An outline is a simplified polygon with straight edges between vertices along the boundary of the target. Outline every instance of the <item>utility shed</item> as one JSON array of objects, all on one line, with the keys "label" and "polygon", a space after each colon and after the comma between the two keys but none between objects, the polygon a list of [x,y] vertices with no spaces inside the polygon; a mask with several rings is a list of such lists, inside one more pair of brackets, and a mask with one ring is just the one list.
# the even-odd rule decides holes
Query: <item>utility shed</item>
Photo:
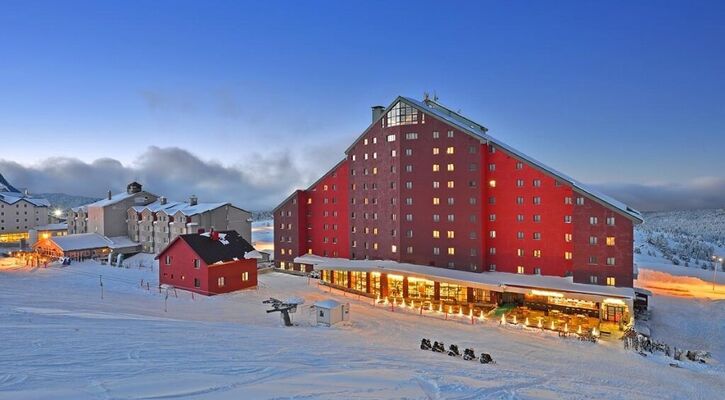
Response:
[{"label": "utility shed", "polygon": [[314,305],[317,318],[317,324],[323,324],[329,326],[340,322],[349,320],[349,304],[343,304],[331,299],[317,302]]}]

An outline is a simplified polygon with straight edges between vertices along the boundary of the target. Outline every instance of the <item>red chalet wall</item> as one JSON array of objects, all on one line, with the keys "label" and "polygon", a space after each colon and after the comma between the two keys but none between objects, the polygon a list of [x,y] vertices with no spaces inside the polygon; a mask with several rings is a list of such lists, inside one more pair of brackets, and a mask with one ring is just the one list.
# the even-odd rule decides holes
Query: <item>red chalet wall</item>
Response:
[{"label": "red chalet wall", "polygon": [[[204,294],[208,294],[210,290],[208,282],[208,270],[205,263],[201,260],[201,265],[199,269],[194,268],[194,260],[199,258],[189,245],[181,239],[177,239],[159,255],[159,280],[161,284],[167,284],[176,287]],[[199,278],[200,284],[199,288],[194,288],[194,280]],[[171,256],[171,264],[167,266],[166,261],[166,255]]]},{"label": "red chalet wall", "polygon": [[[243,259],[220,264],[215,264],[205,267],[208,271],[208,291],[214,294],[226,293],[257,286],[257,264],[256,259]],[[224,277],[224,287],[218,286],[218,277]],[[248,273],[248,278],[245,282],[241,279],[244,272]]]}]

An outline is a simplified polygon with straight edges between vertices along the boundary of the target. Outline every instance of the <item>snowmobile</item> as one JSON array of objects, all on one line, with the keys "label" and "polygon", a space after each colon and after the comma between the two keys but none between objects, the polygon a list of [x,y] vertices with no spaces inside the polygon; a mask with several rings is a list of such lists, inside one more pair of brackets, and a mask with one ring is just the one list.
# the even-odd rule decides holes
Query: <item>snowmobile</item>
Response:
[{"label": "snowmobile", "polygon": [[461,353],[460,353],[457,345],[451,344],[449,348],[448,355],[457,357],[461,356]]},{"label": "snowmobile", "polygon": [[435,352],[444,353],[445,351],[445,346],[443,342],[439,342],[435,341],[432,347],[432,351]]},{"label": "snowmobile", "polygon": [[495,363],[492,358],[490,354],[486,353],[481,353],[480,359],[479,359],[481,364]]},{"label": "snowmobile", "polygon": [[476,361],[477,359],[475,352],[472,348],[467,348],[466,350],[465,348],[463,355],[463,359],[469,361]]},{"label": "snowmobile", "polygon": [[421,340],[420,349],[423,350],[430,350],[433,348],[429,339],[424,338]]}]

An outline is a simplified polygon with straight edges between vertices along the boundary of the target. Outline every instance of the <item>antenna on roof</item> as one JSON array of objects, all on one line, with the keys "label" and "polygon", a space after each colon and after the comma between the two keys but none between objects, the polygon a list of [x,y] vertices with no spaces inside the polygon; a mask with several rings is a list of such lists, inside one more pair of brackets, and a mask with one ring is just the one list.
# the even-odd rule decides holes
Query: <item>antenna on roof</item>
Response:
[{"label": "antenna on roof", "polygon": [[433,101],[437,102],[439,98],[437,95],[436,91],[434,91],[433,97]]},{"label": "antenna on roof", "polygon": [[426,92],[424,92],[424,101],[428,101],[429,99],[429,94],[426,90]]}]

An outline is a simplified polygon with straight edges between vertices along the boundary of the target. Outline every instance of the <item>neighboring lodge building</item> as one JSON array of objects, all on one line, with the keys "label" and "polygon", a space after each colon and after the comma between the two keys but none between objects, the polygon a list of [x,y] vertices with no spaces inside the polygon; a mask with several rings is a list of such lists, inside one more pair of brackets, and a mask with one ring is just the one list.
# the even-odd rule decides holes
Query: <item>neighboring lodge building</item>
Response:
[{"label": "neighboring lodge building", "polygon": [[512,303],[548,313],[556,309],[567,314],[597,315],[604,320],[628,322],[633,299],[633,225],[643,222],[640,214],[622,203],[603,195],[521,153],[487,134],[486,128],[428,98],[422,102],[400,96],[387,108],[373,106],[373,123],[346,149],[346,157],[306,190],[297,190],[275,209],[275,263],[278,268],[310,271],[313,267],[322,271],[324,283],[352,291],[397,301],[417,299],[471,309],[474,305]]},{"label": "neighboring lodge building", "polygon": [[45,199],[33,197],[15,188],[0,174],[0,244],[5,243],[17,243],[29,239],[29,231],[39,226],[43,226],[49,223],[49,213],[50,203]]}]

